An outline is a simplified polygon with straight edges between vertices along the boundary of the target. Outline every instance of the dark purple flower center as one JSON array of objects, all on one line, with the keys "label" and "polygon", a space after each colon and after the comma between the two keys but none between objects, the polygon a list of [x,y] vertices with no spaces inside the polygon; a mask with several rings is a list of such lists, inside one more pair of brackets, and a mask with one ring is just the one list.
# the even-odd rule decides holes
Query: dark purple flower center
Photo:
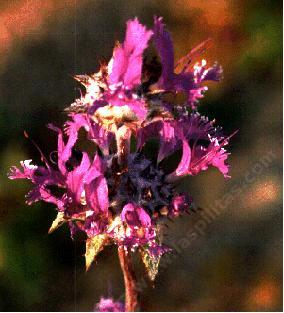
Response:
[{"label": "dark purple flower center", "polygon": [[145,208],[149,214],[159,213],[162,208],[170,205],[173,195],[172,191],[173,187],[165,181],[165,173],[160,169],[151,161],[147,159],[140,153],[134,153],[129,155],[128,160],[128,165],[127,170],[121,170],[116,157],[114,157],[110,160],[111,164],[106,174],[109,190],[110,203],[113,204],[113,209],[121,208],[128,203],[135,203],[140,206]]}]

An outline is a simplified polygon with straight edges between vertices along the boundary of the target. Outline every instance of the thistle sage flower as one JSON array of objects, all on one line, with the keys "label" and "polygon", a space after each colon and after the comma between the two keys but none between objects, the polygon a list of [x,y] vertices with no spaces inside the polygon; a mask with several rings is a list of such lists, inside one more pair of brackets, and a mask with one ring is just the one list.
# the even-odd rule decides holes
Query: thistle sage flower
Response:
[{"label": "thistle sage flower", "polygon": [[[27,196],[27,205],[39,201],[51,203],[56,207],[58,214],[50,229],[50,233],[64,223],[68,223],[72,238],[78,231],[86,234],[86,265],[88,269],[98,253],[107,245],[114,244],[127,254],[138,249],[152,281],[158,272],[158,267],[161,256],[171,250],[162,241],[163,226],[169,218],[180,216],[192,208],[193,202],[191,195],[185,192],[181,193],[176,190],[176,182],[179,178],[187,175],[194,176],[211,167],[217,168],[225,178],[229,178],[229,168],[227,161],[229,154],[225,149],[231,136],[227,137],[223,134],[221,127],[216,127],[214,122],[198,113],[198,101],[207,89],[206,81],[219,81],[222,76],[222,68],[217,63],[208,68],[205,59],[192,65],[192,58],[200,55],[205,48],[206,42],[193,50],[175,64],[173,43],[162,19],[155,16],[153,28],[149,30],[136,19],[128,20],[124,43],[116,43],[111,60],[107,63],[102,63],[98,72],[90,75],[76,75],[75,79],[81,83],[86,91],[66,109],[68,118],[62,130],[50,124],[48,126],[58,138],[58,144],[55,159],[51,162],[42,154],[43,165],[33,165],[31,160],[22,161],[20,168],[12,167],[9,174],[9,179],[29,179],[34,186]],[[79,138],[78,134],[81,130],[85,131],[87,140],[93,142],[93,154],[78,149]],[[122,307],[111,300],[102,298],[97,307],[100,311],[122,310]],[[180,158],[172,170],[167,167],[167,159],[179,152]],[[156,155],[149,155],[148,143],[155,139],[158,146]],[[150,45],[154,49],[155,55],[146,54]],[[183,102],[176,102],[177,95],[182,97]],[[126,298],[126,311],[132,307],[128,303]],[[126,264],[122,258],[122,267]],[[125,266],[124,274],[128,271]]]}]

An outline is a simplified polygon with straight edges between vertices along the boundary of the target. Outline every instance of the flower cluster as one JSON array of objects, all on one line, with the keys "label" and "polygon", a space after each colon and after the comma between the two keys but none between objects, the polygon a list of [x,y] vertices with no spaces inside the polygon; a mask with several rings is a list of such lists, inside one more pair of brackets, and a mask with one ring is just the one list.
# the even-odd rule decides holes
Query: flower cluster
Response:
[{"label": "flower cluster", "polygon": [[[143,250],[143,256],[159,259],[161,255],[170,250],[161,243],[161,225],[165,219],[179,216],[191,208],[193,202],[189,194],[176,192],[176,180],[186,175],[196,175],[212,166],[217,168],[225,177],[229,177],[227,160],[228,152],[224,149],[230,139],[222,134],[222,130],[197,112],[198,101],[208,87],[203,84],[207,81],[218,81],[222,75],[222,69],[217,63],[208,68],[204,59],[201,63],[191,64],[192,58],[201,53],[206,44],[201,44],[174,65],[174,52],[172,40],[161,18],[154,17],[153,29],[148,29],[136,19],[128,21],[124,43],[115,45],[112,57],[108,64],[102,63],[99,72],[91,75],[80,75],[74,76],[86,89],[84,94],[66,109],[68,118],[63,131],[52,125],[48,127],[58,135],[58,145],[56,154],[51,162],[42,155],[43,164],[40,166],[32,165],[31,160],[21,162],[21,169],[13,167],[9,175],[10,179],[29,179],[35,187],[27,194],[27,204],[41,200],[55,205],[59,213],[51,227],[50,232],[63,223],[68,223],[72,236],[80,230],[87,235],[86,260],[88,266],[104,245],[113,243],[133,250],[138,248]],[[88,140],[92,142],[94,148],[92,156],[78,148],[79,134],[82,130],[86,132]],[[156,155],[148,155],[148,144],[153,141],[157,143],[158,149]],[[173,156],[179,159],[174,169],[170,170],[167,166],[167,160]],[[153,49],[146,49],[151,45]]]}]

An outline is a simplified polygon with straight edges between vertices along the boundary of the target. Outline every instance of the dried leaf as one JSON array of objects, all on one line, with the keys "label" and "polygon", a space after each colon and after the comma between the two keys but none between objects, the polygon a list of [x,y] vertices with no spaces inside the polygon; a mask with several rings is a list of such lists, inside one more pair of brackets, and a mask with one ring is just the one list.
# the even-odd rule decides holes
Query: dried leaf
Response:
[{"label": "dried leaf", "polygon": [[91,238],[88,238],[86,241],[86,250],[85,254],[86,270],[87,272],[95,258],[99,252],[103,249],[107,242],[108,237],[107,236],[106,234],[102,234]]},{"label": "dried leaf", "polygon": [[64,217],[64,213],[62,212],[58,212],[57,216],[54,221],[53,221],[51,226],[48,231],[49,235],[51,233],[59,227],[65,222],[66,222],[66,221]]},{"label": "dried leaf", "polygon": [[148,248],[141,248],[140,251],[143,263],[144,263],[148,276],[151,281],[154,281],[156,276],[158,273],[159,261],[160,263],[161,256],[155,257],[150,254]]}]

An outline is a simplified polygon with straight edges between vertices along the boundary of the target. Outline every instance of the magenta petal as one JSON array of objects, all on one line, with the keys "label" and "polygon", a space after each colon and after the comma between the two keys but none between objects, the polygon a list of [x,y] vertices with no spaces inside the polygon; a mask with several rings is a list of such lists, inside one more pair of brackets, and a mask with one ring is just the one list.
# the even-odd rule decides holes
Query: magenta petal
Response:
[{"label": "magenta petal", "polygon": [[62,181],[62,177],[61,176],[58,172],[54,171],[49,168],[48,169],[44,167],[40,166],[35,166],[31,164],[31,160],[24,160],[26,161],[21,161],[20,163],[23,169],[22,171],[16,167],[14,166],[10,169],[10,173],[8,175],[9,179],[27,179],[31,180],[34,184],[39,185],[50,184],[48,185],[54,184],[58,184]]},{"label": "magenta petal", "polygon": [[229,169],[229,165],[225,163],[228,157],[228,153],[223,149],[222,148],[218,151],[217,151],[213,158],[211,162],[213,166],[219,169],[222,174],[223,174],[225,178],[229,178],[231,176],[228,176]]},{"label": "magenta petal", "polygon": [[[51,194],[50,191],[47,190],[43,187],[37,187],[27,194],[27,203],[29,204],[36,201],[41,200],[45,201],[46,202],[54,204],[59,208],[61,208],[63,203],[62,202],[62,201]],[[37,199],[35,198],[38,197]]]},{"label": "magenta petal", "polygon": [[103,175],[104,169],[104,165],[100,157],[96,154],[94,158],[93,162],[88,172],[84,178],[86,198],[86,201],[92,210],[96,212],[107,212],[109,206],[108,193],[108,189],[107,182]]},{"label": "magenta petal", "polygon": [[178,140],[175,127],[174,128],[171,122],[163,122],[162,125],[160,132],[160,149],[158,155],[158,162],[159,162],[174,152]]},{"label": "magenta petal", "polygon": [[76,130],[76,132],[78,132],[80,128],[84,128],[88,134],[89,139],[94,141],[107,156],[108,152],[109,146],[111,139],[112,141],[112,134],[109,132],[104,128],[90,119],[91,118],[87,115],[77,114],[72,114],[69,116],[73,119],[70,121],[66,122],[66,131],[68,135],[69,135]]},{"label": "magenta petal", "polygon": [[159,131],[161,130],[163,122],[161,121],[156,121],[158,122],[153,122],[143,127],[138,129],[137,134],[137,150],[141,149],[149,138],[158,137],[159,137]]},{"label": "magenta petal", "polygon": [[158,137],[160,141],[160,147],[157,160],[159,162],[174,152],[176,148],[179,138],[177,135],[177,130],[173,123],[169,121],[162,121],[158,120],[160,121],[153,122],[139,129],[137,133],[137,150],[141,149],[145,143],[149,138],[153,138]]},{"label": "magenta petal", "polygon": [[194,89],[188,91],[188,103],[191,105],[192,109],[196,109],[196,106],[199,99],[203,98],[204,95],[202,94],[209,89],[205,86],[203,87],[202,87]]},{"label": "magenta petal", "polygon": [[174,196],[172,200],[172,206],[170,211],[170,215],[173,217],[179,216],[180,215],[185,212],[185,210],[189,208],[192,203],[192,199],[188,194],[184,193],[180,193],[180,194]]},{"label": "magenta petal", "polygon": [[212,67],[207,70],[203,78],[203,81],[218,81],[222,78],[223,70],[221,66],[217,64],[214,64]]},{"label": "magenta petal", "polygon": [[12,166],[10,169],[10,172],[8,174],[8,178],[12,180],[17,179],[24,179],[29,178],[24,174],[26,173],[21,172],[16,166]]},{"label": "magenta petal", "polygon": [[21,161],[20,163],[23,169],[23,171],[22,171],[15,166],[11,167],[10,172],[8,175],[9,179],[32,179],[34,175],[35,171],[38,167],[31,164],[32,160],[24,160],[26,161]]},{"label": "magenta petal", "polygon": [[158,83],[158,86],[165,89],[172,89],[172,84],[174,72],[174,52],[173,45],[170,34],[165,29],[165,24],[163,24],[163,19],[160,17],[154,17],[154,34],[153,38],[157,49],[161,59],[162,67],[162,74],[160,79]]},{"label": "magenta petal", "polygon": [[105,129],[105,128],[94,122],[92,123],[91,123],[88,135],[89,138],[95,142],[104,153],[106,155],[108,154],[109,146],[112,139],[112,134]]},{"label": "magenta petal", "polygon": [[146,213],[144,209],[138,206],[131,203],[129,203],[123,207],[123,209],[121,213],[121,217],[122,221],[125,221],[129,226],[134,227],[139,227],[144,226],[142,227],[147,227],[151,225],[151,220],[150,216]]},{"label": "magenta petal", "polygon": [[100,158],[97,153],[95,156],[92,164],[88,171],[84,177],[84,182],[85,184],[89,184],[92,181],[98,177],[103,175],[104,169],[101,158]]},{"label": "magenta petal", "polygon": [[140,223],[138,216],[135,211],[135,206],[132,204],[130,203],[126,205],[123,208],[120,216],[122,221],[125,222],[131,226],[138,226]]},{"label": "magenta petal", "polygon": [[36,187],[30,190],[26,196],[26,203],[29,205],[33,204],[33,203],[44,199],[41,198],[40,186],[36,186]]},{"label": "magenta petal", "polygon": [[207,170],[209,166],[213,166],[217,167],[226,178],[230,177],[228,175],[229,167],[226,161],[229,154],[223,147],[228,143],[228,141],[232,135],[229,137],[224,139],[221,135],[216,135],[216,137],[210,137],[210,144],[206,147],[201,145],[197,145],[194,149],[193,154],[192,163],[190,167],[190,175],[194,175],[198,174],[201,170]]},{"label": "magenta petal", "polygon": [[191,160],[191,150],[189,145],[185,139],[182,142],[182,157],[180,162],[175,172],[176,175],[178,176],[187,175]]},{"label": "magenta petal", "polygon": [[137,213],[142,226],[145,227],[149,227],[151,224],[151,219],[150,217],[143,208],[139,207],[137,209]]},{"label": "magenta petal", "polygon": [[179,138],[177,137],[176,130],[172,122],[166,121],[162,121],[158,120],[160,121],[153,122],[139,129],[137,133],[137,150],[141,149],[145,143],[149,138],[153,138],[158,137],[160,141],[160,147],[157,160],[159,162],[174,152],[176,148]]},{"label": "magenta petal", "polygon": [[81,161],[80,165],[73,170],[73,172],[76,176],[80,177],[84,175],[89,170],[90,166],[90,160],[87,153],[85,152],[83,152],[82,160]]},{"label": "magenta petal", "polygon": [[140,100],[138,101],[137,101],[134,100],[127,104],[131,109],[139,120],[145,120],[147,113],[148,112],[146,106],[144,102]]},{"label": "magenta petal", "polygon": [[96,181],[95,187],[97,191],[96,191],[98,195],[98,200],[99,208],[102,210],[100,211],[107,212],[108,210],[109,205],[108,192],[108,187],[106,179],[103,177],[99,177]]},{"label": "magenta petal", "polygon": [[106,180],[103,176],[100,176],[93,180],[92,182],[85,186],[86,199],[87,203],[94,212],[103,212],[107,213],[108,207],[109,207],[108,192],[108,188]]},{"label": "magenta petal", "polygon": [[72,149],[74,146],[77,140],[77,135],[78,130],[75,124],[72,124],[69,130],[68,139],[66,146],[63,139],[63,134],[61,130],[49,123],[48,127],[58,133],[58,167],[64,176],[66,174],[67,170],[65,164],[69,159],[70,158],[72,153]]},{"label": "magenta petal", "polygon": [[148,42],[152,35],[152,31],[146,29],[146,27],[139,23],[138,19],[136,19],[127,21],[127,27],[125,39],[124,43],[114,49],[112,70],[110,74],[110,84],[116,84],[122,82],[126,89],[131,89],[136,85],[140,83],[141,79],[142,61],[142,57],[144,49],[148,46]]},{"label": "magenta petal", "polygon": [[125,73],[127,65],[127,61],[128,61],[124,51],[123,47],[119,46],[115,48],[113,52],[113,62],[111,71],[110,76],[110,83],[113,84],[119,83],[123,78],[123,74]]},{"label": "magenta petal", "polygon": [[102,174],[105,170],[105,164],[99,155],[96,153],[94,157],[92,167],[96,167]]},{"label": "magenta petal", "polygon": [[66,182],[68,188],[77,202],[80,203],[82,194],[84,189],[83,179],[85,174],[88,170],[90,166],[90,161],[88,155],[84,151],[82,159],[81,164],[72,171],[68,172]]},{"label": "magenta petal", "polygon": [[189,116],[182,119],[178,125],[182,129],[184,137],[188,139],[189,140],[194,140],[203,139],[208,141],[208,135],[216,136],[216,130],[213,126],[213,123],[203,116],[202,115],[201,117],[199,113],[194,113]]},{"label": "magenta petal", "polygon": [[61,207],[62,202],[60,202],[60,200],[54,196],[47,190],[44,188],[40,188],[40,193],[41,199],[45,201],[45,202],[52,203],[59,207]]}]

